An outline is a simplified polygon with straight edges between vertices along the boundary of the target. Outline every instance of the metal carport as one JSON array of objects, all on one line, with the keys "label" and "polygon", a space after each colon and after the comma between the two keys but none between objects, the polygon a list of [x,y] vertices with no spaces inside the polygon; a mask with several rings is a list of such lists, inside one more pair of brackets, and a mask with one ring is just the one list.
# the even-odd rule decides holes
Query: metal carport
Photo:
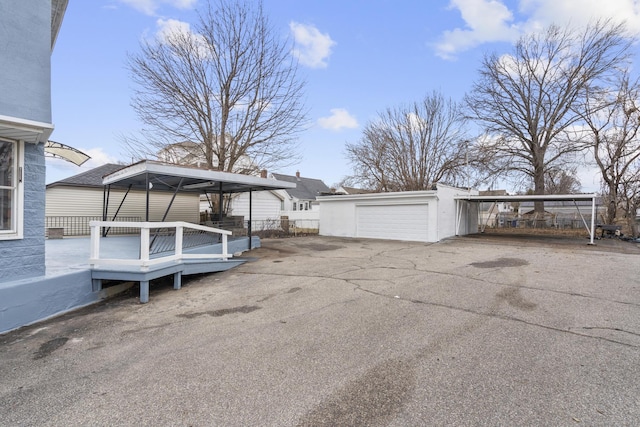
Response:
[{"label": "metal carport", "polygon": [[[456,200],[456,228],[460,223],[462,214],[461,203],[504,202],[519,202],[530,201],[534,202],[555,201],[573,201],[575,205],[576,201],[592,200],[592,206],[590,226],[587,223],[581,213],[580,215],[585,226],[590,236],[590,240],[589,244],[594,245],[596,202],[597,195],[592,193],[590,194],[565,194],[543,195],[505,195],[501,196],[487,195],[458,195],[454,197]],[[576,208],[580,212],[577,205]]]},{"label": "metal carport", "polygon": [[[103,177],[104,192],[103,201],[103,215],[105,219],[108,207],[110,188],[114,186],[126,188],[127,192],[120,203],[120,207],[130,190],[145,190],[146,197],[145,221],[149,221],[149,197],[150,191],[170,191],[174,193],[174,198],[178,192],[207,193],[218,193],[221,198],[225,194],[245,192],[249,192],[249,212],[248,231],[249,241],[251,241],[251,192],[258,191],[296,188],[296,184],[270,179],[247,175],[201,169],[193,167],[170,164],[149,160],[143,160],[116,171]],[[171,207],[172,198],[165,212],[165,218]],[[219,217],[222,218],[222,204],[220,203]]]}]

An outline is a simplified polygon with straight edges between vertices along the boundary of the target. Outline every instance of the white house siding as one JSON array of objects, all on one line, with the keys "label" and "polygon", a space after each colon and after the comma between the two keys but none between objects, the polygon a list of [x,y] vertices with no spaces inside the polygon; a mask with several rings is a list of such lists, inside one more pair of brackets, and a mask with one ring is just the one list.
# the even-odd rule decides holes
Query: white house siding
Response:
[{"label": "white house siding", "polygon": [[[46,199],[45,216],[102,216],[103,196],[103,189],[93,188],[56,186],[46,190]],[[177,195],[167,216],[166,221],[183,221],[199,223],[199,195],[190,193]],[[118,214],[119,217],[139,217],[143,222],[145,219],[146,193],[137,191],[130,191]],[[149,201],[149,221],[161,221],[164,214],[171,200],[172,193],[151,191]],[[113,216],[120,204],[126,191],[112,189],[110,193],[108,215]]]},{"label": "white house siding", "polygon": [[[251,214],[252,220],[257,221],[272,220],[279,219],[281,215],[281,199],[276,196],[272,191],[257,191],[251,193]],[[241,193],[234,196],[231,204],[230,215],[237,216],[243,216],[245,220],[249,220],[249,193]]]},{"label": "white house siding", "polygon": [[[474,204],[457,203],[453,196],[463,193],[463,190],[452,187],[438,185],[438,190],[429,191],[362,194],[356,195],[319,197],[320,207],[320,235],[348,237],[358,237],[433,242],[459,234],[466,234],[477,231],[477,211],[473,208]],[[459,225],[456,216],[456,210],[459,205],[462,211]]]}]

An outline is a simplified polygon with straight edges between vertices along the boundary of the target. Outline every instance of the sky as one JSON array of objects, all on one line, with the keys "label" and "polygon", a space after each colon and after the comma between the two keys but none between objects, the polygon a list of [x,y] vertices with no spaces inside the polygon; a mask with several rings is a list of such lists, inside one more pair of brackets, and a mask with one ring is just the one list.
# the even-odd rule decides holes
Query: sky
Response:
[{"label": "sky", "polygon": [[[271,172],[321,179],[330,187],[337,184],[352,171],[345,152],[345,144],[359,142],[365,125],[387,109],[418,101],[435,91],[460,102],[477,77],[481,59],[488,53],[508,53],[519,36],[552,24],[580,26],[597,17],[626,22],[631,31],[640,32],[640,0],[277,0],[263,0],[264,11],[282,38],[293,38],[296,48],[290,53],[298,58],[300,75],[306,80],[305,103],[309,113],[309,125],[299,136],[300,163]],[[93,158],[80,167],[58,159],[47,158],[47,184],[110,162],[132,162],[123,143],[123,136],[135,134],[142,126],[130,104],[134,87],[125,64],[128,55],[139,51],[141,42],[176,27],[188,28],[197,21],[196,8],[205,6],[205,0],[70,0],[52,55],[52,112],[55,129],[50,139],[78,148]],[[584,168],[579,175],[585,193],[599,190],[596,170]]]}]

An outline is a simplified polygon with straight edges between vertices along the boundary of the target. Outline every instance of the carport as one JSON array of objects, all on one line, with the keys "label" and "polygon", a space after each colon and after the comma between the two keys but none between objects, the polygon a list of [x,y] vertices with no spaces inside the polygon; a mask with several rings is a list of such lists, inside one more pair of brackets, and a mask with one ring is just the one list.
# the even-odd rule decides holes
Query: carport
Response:
[{"label": "carport", "polygon": [[[229,194],[245,192],[249,192],[249,212],[248,231],[249,241],[251,241],[252,192],[259,191],[296,188],[296,184],[248,175],[208,170],[148,160],[144,160],[123,168],[103,177],[104,190],[103,203],[103,219],[106,220],[110,198],[110,191],[112,187],[126,188],[126,192],[115,213],[114,221],[130,190],[140,190],[146,192],[145,221],[149,222],[150,193],[154,191],[173,192],[173,196],[165,210],[163,221],[166,217],[178,192],[188,192],[202,194],[218,194],[221,201],[225,194]],[[222,204],[220,202],[218,216],[222,218]],[[106,233],[108,228],[102,232]]]},{"label": "carport", "polygon": [[[486,202],[493,203],[492,210],[496,203],[503,202],[519,202],[570,201],[574,202],[576,209],[580,215],[584,225],[590,236],[590,240],[589,244],[594,245],[596,202],[597,194],[576,194],[534,195],[505,195],[501,196],[489,195],[476,195],[470,194],[454,196],[457,205],[456,210],[456,235],[459,235],[460,225],[464,217],[464,213],[468,211],[468,205]],[[591,201],[592,205],[590,226],[587,222],[577,206],[576,201]],[[478,213],[481,210],[477,209]]]}]

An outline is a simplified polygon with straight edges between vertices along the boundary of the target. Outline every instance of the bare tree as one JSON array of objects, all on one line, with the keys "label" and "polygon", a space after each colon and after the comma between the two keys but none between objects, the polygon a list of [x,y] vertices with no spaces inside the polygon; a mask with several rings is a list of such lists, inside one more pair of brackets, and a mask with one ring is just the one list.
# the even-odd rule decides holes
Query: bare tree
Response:
[{"label": "bare tree", "polygon": [[637,213],[640,212],[640,160],[637,160],[631,168],[628,178],[622,183],[622,191],[620,191],[622,204],[626,210],[627,225],[633,236],[640,237],[639,223],[636,220]]},{"label": "bare tree", "polygon": [[[518,41],[512,54],[500,56],[496,54],[486,56],[481,65],[479,79],[465,99],[472,117],[482,126],[490,137],[484,139],[480,147],[490,165],[490,173],[524,174],[534,184],[534,194],[544,194],[546,172],[555,169],[565,169],[575,153],[585,148],[584,141],[575,138],[572,127],[582,119],[576,108],[584,99],[586,92],[601,83],[627,59],[630,42],[622,25],[615,25],[608,21],[599,21],[588,26],[581,32],[553,25],[542,33],[525,35]],[[542,203],[536,203],[536,212],[542,212]]]},{"label": "bare tree", "polygon": [[640,101],[640,80],[631,80],[627,71],[621,74],[617,87],[613,89],[603,89],[597,92],[589,94],[583,116],[592,137],[592,147],[595,161],[600,170],[605,195],[608,203],[607,222],[614,223],[619,210],[625,217],[635,219],[635,205],[634,201],[637,196],[637,182],[640,178]]},{"label": "bare tree", "polygon": [[566,194],[579,193],[581,190],[581,183],[577,178],[575,169],[566,170],[560,169],[549,169],[545,175],[545,194]]},{"label": "bare tree", "polygon": [[132,105],[145,127],[140,136],[126,138],[130,149],[137,157],[154,156],[160,151],[169,147],[169,154],[177,147],[200,159],[206,168],[232,172],[249,173],[294,163],[298,160],[296,136],[307,120],[302,98],[305,83],[298,78],[296,61],[290,53],[292,46],[275,31],[264,14],[261,2],[221,0],[214,5],[207,3],[206,9],[198,14],[199,20],[192,30],[177,30],[151,41],[142,41],[140,52],[129,55],[128,67],[136,85]]},{"label": "bare tree", "polygon": [[346,153],[354,171],[351,181],[369,189],[386,192],[393,191],[410,191],[430,189],[433,184],[440,182],[457,183],[465,179],[465,155],[468,142],[465,137],[464,130],[465,119],[457,104],[435,92],[412,105],[388,109],[366,125],[363,131],[363,136],[359,142],[346,144]]}]

